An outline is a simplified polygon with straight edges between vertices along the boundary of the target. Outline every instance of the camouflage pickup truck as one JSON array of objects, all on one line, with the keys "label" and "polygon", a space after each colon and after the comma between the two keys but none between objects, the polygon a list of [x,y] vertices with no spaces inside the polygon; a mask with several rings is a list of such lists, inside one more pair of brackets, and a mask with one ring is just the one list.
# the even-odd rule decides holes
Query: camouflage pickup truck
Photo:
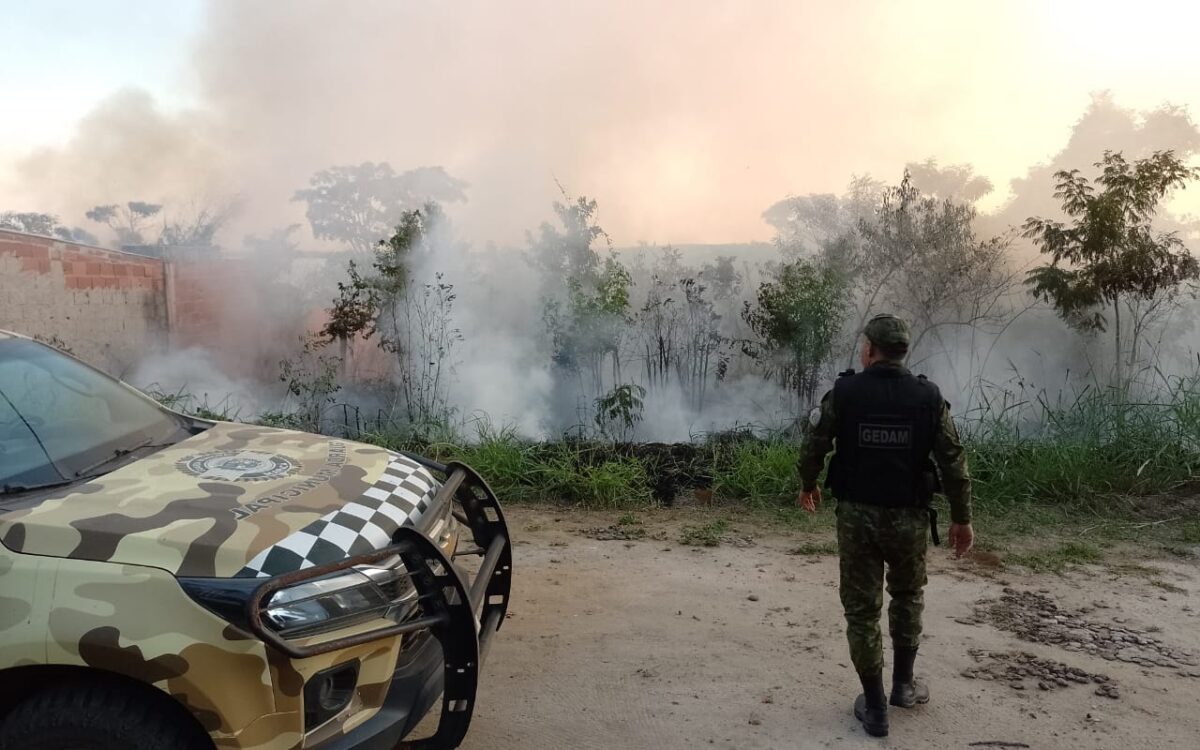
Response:
[{"label": "camouflage pickup truck", "polygon": [[[497,498],[475,471],[343,440],[258,426],[206,421],[171,412],[143,394],[56,350],[14,334],[0,332],[0,750],[190,750],[202,748],[457,748],[471,721],[481,660],[508,607],[512,561],[508,531]],[[414,729],[441,697],[440,717],[430,736],[413,740]]]}]

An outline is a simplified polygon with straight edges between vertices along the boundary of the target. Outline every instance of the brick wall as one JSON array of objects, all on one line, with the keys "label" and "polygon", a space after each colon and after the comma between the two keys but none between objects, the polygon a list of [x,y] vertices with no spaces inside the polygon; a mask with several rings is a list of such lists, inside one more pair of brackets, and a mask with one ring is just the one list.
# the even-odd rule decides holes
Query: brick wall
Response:
[{"label": "brick wall", "polygon": [[299,338],[308,328],[311,304],[295,298],[295,290],[280,286],[281,270],[243,258],[225,256],[213,249],[171,248],[163,259],[81,245],[0,229],[0,329],[60,342],[78,357],[118,377],[129,377],[138,363],[150,353],[196,347],[204,349],[225,375],[271,382],[278,380],[280,360],[295,356],[303,346]]},{"label": "brick wall", "polygon": [[305,331],[307,307],[291,288],[279,286],[279,271],[254,263],[248,258],[214,254],[195,257],[173,252],[167,265],[170,327],[170,346],[174,349],[200,347],[206,350],[223,373],[233,377],[269,382],[278,381],[281,360],[295,356],[303,346],[299,338]]},{"label": "brick wall", "polygon": [[0,328],[32,336],[56,338],[82,359],[113,374],[126,376],[143,356],[166,346],[169,326],[164,263],[158,259],[0,230]]}]

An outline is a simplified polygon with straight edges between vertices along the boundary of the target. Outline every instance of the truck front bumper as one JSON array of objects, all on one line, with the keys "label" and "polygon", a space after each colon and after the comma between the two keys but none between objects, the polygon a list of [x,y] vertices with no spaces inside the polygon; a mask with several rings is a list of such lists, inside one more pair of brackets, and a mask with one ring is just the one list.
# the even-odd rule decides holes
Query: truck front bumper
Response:
[{"label": "truck front bumper", "polygon": [[[434,503],[453,500],[456,520],[471,530],[475,547],[458,550],[453,557],[481,556],[479,567],[471,577],[423,533],[408,527],[400,528],[388,549],[275,578],[256,590],[249,608],[251,629],[266,643],[293,658],[303,658],[402,635],[413,638],[398,656],[397,666],[379,711],[349,732],[309,747],[327,750],[439,750],[458,747],[467,734],[473,714],[481,664],[493,638],[505,619],[511,590],[512,550],[508,529],[499,501],[483,479],[472,469],[461,463],[440,464],[412,455],[428,468],[446,476]],[[417,590],[422,613],[414,619],[361,634],[303,646],[284,640],[261,620],[262,604],[276,591],[304,580],[397,555],[401,558]],[[441,695],[442,709],[436,732],[426,739],[404,741]]]}]

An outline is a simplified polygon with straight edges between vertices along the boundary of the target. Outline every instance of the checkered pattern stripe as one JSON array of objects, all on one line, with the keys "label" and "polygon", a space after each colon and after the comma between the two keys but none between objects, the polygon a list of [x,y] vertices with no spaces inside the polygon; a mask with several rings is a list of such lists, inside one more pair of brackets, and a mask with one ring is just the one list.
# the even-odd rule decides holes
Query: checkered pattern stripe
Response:
[{"label": "checkered pattern stripe", "polygon": [[386,547],[401,526],[415,524],[427,510],[437,487],[435,480],[422,466],[404,456],[394,456],[381,476],[361,497],[326,515],[261,552],[238,573],[237,577],[269,577],[342,560],[348,557],[371,552]]}]

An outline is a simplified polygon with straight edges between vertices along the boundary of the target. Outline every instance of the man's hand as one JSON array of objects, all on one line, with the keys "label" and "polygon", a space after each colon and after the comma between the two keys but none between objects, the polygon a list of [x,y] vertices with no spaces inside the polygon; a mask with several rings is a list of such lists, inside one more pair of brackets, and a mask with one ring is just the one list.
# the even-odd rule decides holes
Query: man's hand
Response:
[{"label": "man's hand", "polygon": [[965,524],[951,523],[949,530],[949,542],[954,551],[954,557],[960,558],[972,549],[975,536],[971,523]]},{"label": "man's hand", "polygon": [[820,504],[823,497],[819,486],[810,491],[802,491],[798,498],[799,505],[805,510],[809,512],[815,512]]}]

